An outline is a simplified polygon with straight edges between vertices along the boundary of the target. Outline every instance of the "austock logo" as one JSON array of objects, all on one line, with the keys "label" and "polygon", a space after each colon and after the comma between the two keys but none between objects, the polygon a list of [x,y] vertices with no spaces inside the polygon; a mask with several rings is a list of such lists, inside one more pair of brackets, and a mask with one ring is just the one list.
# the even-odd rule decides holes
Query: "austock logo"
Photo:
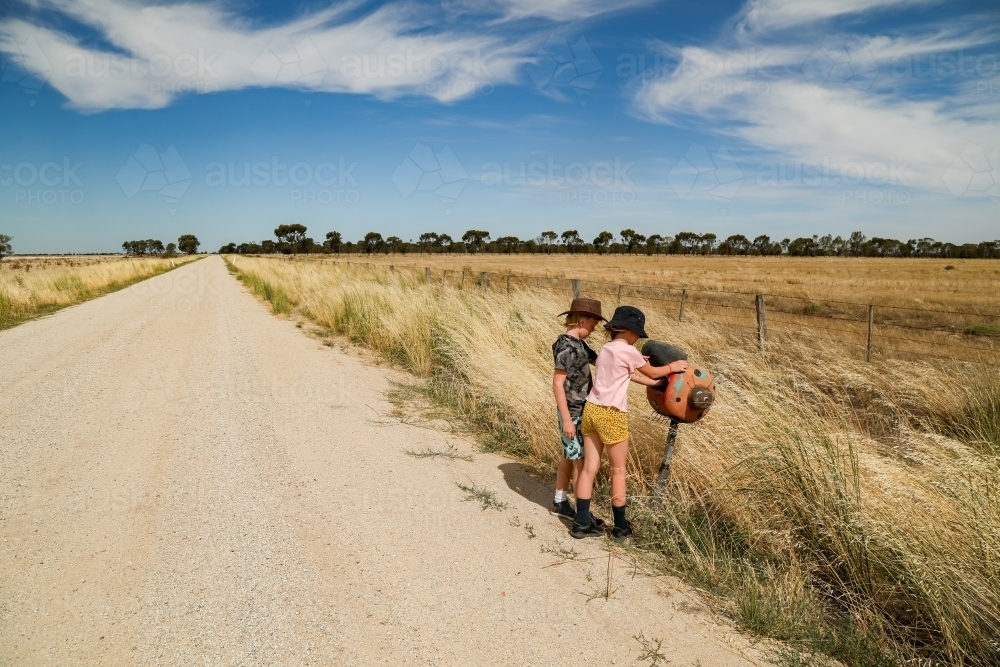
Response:
[{"label": "austock logo", "polygon": [[251,72],[260,85],[266,87],[277,85],[298,84],[307,87],[316,85],[326,76],[328,68],[314,43],[307,37],[294,44],[288,37],[279,35],[274,37],[268,45],[251,65]]},{"label": "austock logo", "polygon": [[594,88],[603,71],[603,67],[586,40],[582,36],[571,46],[564,37],[552,35],[538,52],[536,59],[527,67],[527,73],[540,91],[555,93],[567,87],[575,92],[580,99],[581,106],[585,106],[586,102],[585,96]]},{"label": "austock logo", "polygon": [[[37,95],[46,82],[52,66],[33,37],[29,37],[23,44],[9,43],[0,43],[0,82],[17,84],[28,96]],[[29,106],[35,106],[35,100],[29,98]]]},{"label": "austock logo", "polygon": [[5,187],[14,186],[14,202],[21,204],[81,204],[84,200],[83,184],[79,173],[83,167],[83,163],[66,156],[61,162],[47,161],[40,164],[32,162],[21,162],[16,164],[0,163],[0,186]]},{"label": "austock logo", "polygon": [[819,46],[803,63],[802,70],[807,80],[818,85],[841,85],[862,90],[869,88],[877,75],[878,68],[877,63],[865,47],[856,41],[839,36],[827,35]]},{"label": "austock logo", "polygon": [[276,156],[269,161],[246,161],[242,163],[214,161],[209,163],[206,168],[205,184],[209,187],[263,187],[272,186],[281,188],[290,185],[290,202],[300,204],[356,204],[361,198],[357,189],[358,183],[353,174],[359,163],[350,162],[342,155],[337,163],[330,161],[315,163],[299,161],[290,164],[280,162]]},{"label": "austock logo", "polygon": [[987,153],[983,147],[969,142],[943,174],[943,180],[953,197],[967,197],[984,196],[997,198],[1000,179],[1000,167],[998,167],[998,148],[994,148],[991,152]]},{"label": "austock logo", "polygon": [[[130,199],[141,191],[158,193],[167,204],[176,205],[186,192],[193,179],[192,174],[172,144],[161,154],[153,145],[142,143],[119,170],[116,179],[124,194]],[[176,212],[176,208],[170,208],[171,215]]]},{"label": "austock logo", "polygon": [[432,192],[447,206],[446,213],[450,215],[452,211],[451,207],[460,195],[468,180],[468,174],[449,145],[445,145],[441,151],[436,154],[427,144],[417,143],[402,162],[395,170],[392,176],[392,182],[403,197],[407,198],[416,192]]},{"label": "austock logo", "polygon": [[735,196],[743,181],[743,173],[725,146],[721,144],[713,154],[703,145],[692,143],[684,155],[668,173],[667,180],[676,194],[682,198],[707,194],[718,201],[729,202]]}]

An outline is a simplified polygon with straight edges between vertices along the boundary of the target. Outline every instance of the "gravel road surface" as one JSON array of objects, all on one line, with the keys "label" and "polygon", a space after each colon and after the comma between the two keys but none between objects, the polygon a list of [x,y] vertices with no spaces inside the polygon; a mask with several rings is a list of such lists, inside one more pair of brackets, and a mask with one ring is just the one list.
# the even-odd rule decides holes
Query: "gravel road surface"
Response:
[{"label": "gravel road surface", "polygon": [[[675,580],[636,574],[626,557],[615,560],[612,597],[605,599],[609,557],[603,540],[574,541],[546,509],[550,488],[507,459],[480,453],[455,436],[399,422],[385,396],[396,373],[320,343],[287,320],[275,318],[227,272],[221,257],[211,257],[98,299],[0,333],[0,665],[636,665],[644,646],[635,636],[662,640],[661,654],[675,666],[761,664],[749,642],[697,606],[697,599]],[[459,483],[491,490],[506,509],[484,509],[457,487]],[[405,450],[447,449],[474,454],[473,461],[412,458]],[[575,549],[569,560],[559,550]]]}]

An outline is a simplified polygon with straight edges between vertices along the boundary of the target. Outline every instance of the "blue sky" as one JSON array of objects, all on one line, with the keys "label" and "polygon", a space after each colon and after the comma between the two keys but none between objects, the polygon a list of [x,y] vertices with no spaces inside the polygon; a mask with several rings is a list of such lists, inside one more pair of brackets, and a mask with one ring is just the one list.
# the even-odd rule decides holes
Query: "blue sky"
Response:
[{"label": "blue sky", "polygon": [[291,2],[151,4],[120,0],[16,0],[0,9],[0,118],[0,233],[12,234],[17,252],[116,252],[123,240],[196,234],[211,251],[227,242],[264,239],[280,223],[302,222],[316,239],[335,229],[354,241],[372,230],[410,240],[429,230],[458,236],[471,227],[530,239],[544,230],[577,229],[588,241],[601,230],[669,234],[682,230],[777,237],[847,233],[966,242],[1000,238],[997,149],[1000,142],[1000,15],[994,2],[949,3],[917,0],[752,0],[741,2],[450,0],[443,2]]}]

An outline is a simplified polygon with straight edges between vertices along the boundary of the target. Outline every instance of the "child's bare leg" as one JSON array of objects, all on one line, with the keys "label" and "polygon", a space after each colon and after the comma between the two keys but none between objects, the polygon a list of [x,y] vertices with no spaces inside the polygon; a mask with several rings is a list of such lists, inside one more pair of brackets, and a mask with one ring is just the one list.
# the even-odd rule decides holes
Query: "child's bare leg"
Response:
[{"label": "child's bare leg", "polygon": [[592,496],[594,482],[599,471],[603,445],[599,437],[594,434],[584,435],[584,461],[578,477],[575,489],[577,504],[577,524],[584,526],[590,525],[593,521],[590,511],[590,504]]},{"label": "child's bare leg", "polygon": [[574,461],[568,459],[563,456],[557,468],[556,481],[556,492],[567,492],[571,475],[574,473]]},{"label": "child's bare leg", "polygon": [[611,501],[614,514],[616,527],[623,529],[627,527],[627,523],[625,519],[625,508],[627,503],[626,478],[626,472],[629,441],[627,440],[607,446],[611,480]]},{"label": "child's bare leg", "polygon": [[574,495],[577,495],[578,484],[584,464],[584,459],[583,458],[572,461],[572,478],[574,493]]},{"label": "child's bare leg", "polygon": [[577,480],[575,491],[577,498],[592,498],[593,485],[600,468],[600,462],[603,450],[603,444],[596,434],[584,435],[584,457]]}]

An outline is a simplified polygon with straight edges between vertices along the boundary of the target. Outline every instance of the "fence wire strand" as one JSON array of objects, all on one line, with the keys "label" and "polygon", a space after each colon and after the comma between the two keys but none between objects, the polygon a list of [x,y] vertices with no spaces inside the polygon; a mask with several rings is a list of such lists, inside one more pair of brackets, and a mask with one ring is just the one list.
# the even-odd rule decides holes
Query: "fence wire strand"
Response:
[{"label": "fence wire strand", "polygon": [[[760,293],[696,287],[661,287],[650,285],[514,273],[478,272],[464,269],[431,269],[430,274],[418,272],[422,267],[414,265],[386,265],[379,262],[359,262],[320,259],[318,263],[370,269],[390,267],[394,270],[412,269],[419,278],[429,276],[433,285],[435,273],[441,275],[440,286],[449,287],[449,278],[454,277],[455,286],[468,283],[468,287],[479,286],[480,276],[485,273],[487,288],[499,291],[516,288],[534,290],[570,289],[575,282],[581,293],[599,291],[620,297],[671,304],[678,310],[683,300],[685,319],[759,333],[758,327],[706,317],[701,310],[724,309],[755,314],[755,306],[718,302],[690,295],[710,295],[719,299],[737,296],[756,298]],[[793,335],[781,329],[790,328],[822,331],[829,338],[846,345],[867,349],[867,343],[832,334],[867,336],[869,323],[867,317],[868,308],[874,307],[876,313],[883,310],[919,312],[986,318],[1000,317],[996,314],[950,309],[885,305],[778,294],[761,293],[765,301],[773,300],[765,309],[771,325],[779,325],[773,335]],[[935,336],[971,336],[958,331],[875,319],[872,323],[874,335],[873,350],[881,354],[878,343],[883,340],[911,343],[919,346],[938,345],[945,341],[919,339],[888,334],[877,330],[884,327],[923,332]],[[805,302],[809,304],[833,304],[857,309],[864,313],[864,317],[824,316],[783,309],[772,302],[786,299]],[[1000,354],[991,341],[985,341],[983,347],[948,340],[947,349],[956,348],[991,355]],[[844,322],[856,325],[857,329],[827,326],[829,322]],[[950,358],[949,355],[927,353],[931,358]],[[809,318],[809,323],[801,322],[799,318]]]}]

